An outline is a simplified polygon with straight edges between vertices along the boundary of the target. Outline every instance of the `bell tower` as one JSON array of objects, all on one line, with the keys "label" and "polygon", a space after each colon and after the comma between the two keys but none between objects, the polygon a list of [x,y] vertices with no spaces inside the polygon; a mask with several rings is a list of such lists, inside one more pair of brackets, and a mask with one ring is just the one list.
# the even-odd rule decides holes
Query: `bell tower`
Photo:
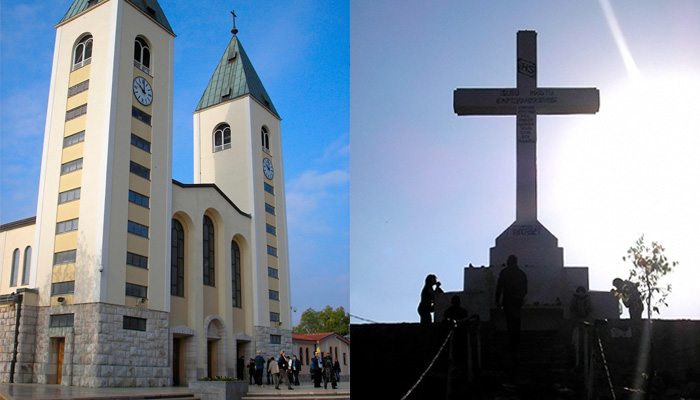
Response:
[{"label": "bell tower", "polygon": [[194,113],[194,183],[213,183],[244,212],[251,214],[252,253],[251,258],[254,285],[253,318],[255,342],[271,343],[270,336],[281,337],[283,347],[291,347],[291,324],[289,270],[283,162],[281,140],[281,119],[242,45],[237,33],[234,14],[233,34]]},{"label": "bell tower", "polygon": [[[39,289],[41,311],[50,314],[42,320],[49,326],[36,329],[81,327],[54,344],[54,337],[40,337],[37,341],[46,341],[46,362],[50,362],[52,349],[64,342],[66,360],[72,360],[72,382],[60,382],[61,376],[42,375],[40,383],[59,383],[81,386],[109,386],[107,375],[116,380],[116,386],[135,386],[128,379],[137,379],[167,360],[167,347],[164,356],[141,361],[129,377],[93,367],[104,363],[105,346],[115,345],[140,331],[163,336],[162,344],[167,346],[167,311],[169,306],[169,288],[163,278],[168,270],[171,196],[173,45],[175,36],[157,0],[75,0],[57,26],[46,123],[37,213],[35,286]],[[127,365],[127,360],[113,360],[114,365]],[[152,353],[153,348],[142,348],[144,353]],[[71,352],[82,357],[67,357]]]}]

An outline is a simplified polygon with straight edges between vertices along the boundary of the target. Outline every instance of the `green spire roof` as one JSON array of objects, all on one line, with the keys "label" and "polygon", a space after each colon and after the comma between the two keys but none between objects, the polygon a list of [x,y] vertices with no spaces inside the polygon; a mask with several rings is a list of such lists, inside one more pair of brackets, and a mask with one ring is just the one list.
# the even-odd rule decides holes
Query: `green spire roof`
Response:
[{"label": "green spire roof", "polygon": [[252,96],[279,118],[279,115],[243,48],[238,38],[234,35],[226,49],[200,101],[195,110],[198,111],[248,94]]},{"label": "green spire roof", "polygon": [[[167,20],[167,19],[157,0],[126,0],[130,3],[142,11],[149,16],[170,33],[174,35],[171,27]],[[74,0],[74,2],[59,23],[60,24],[88,9],[91,5],[92,6],[103,2],[107,0]]]}]

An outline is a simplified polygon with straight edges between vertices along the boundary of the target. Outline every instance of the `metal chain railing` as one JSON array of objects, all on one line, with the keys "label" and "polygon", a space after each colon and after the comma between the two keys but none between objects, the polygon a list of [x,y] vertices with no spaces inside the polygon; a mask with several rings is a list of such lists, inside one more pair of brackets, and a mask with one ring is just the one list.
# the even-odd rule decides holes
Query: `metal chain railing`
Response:
[{"label": "metal chain railing", "polygon": [[431,362],[425,370],[421,375],[418,380],[400,400],[405,400],[421,382],[433,366],[436,361],[444,349],[446,345],[454,334],[455,330],[454,327],[449,333],[443,342],[440,348],[434,357]]}]

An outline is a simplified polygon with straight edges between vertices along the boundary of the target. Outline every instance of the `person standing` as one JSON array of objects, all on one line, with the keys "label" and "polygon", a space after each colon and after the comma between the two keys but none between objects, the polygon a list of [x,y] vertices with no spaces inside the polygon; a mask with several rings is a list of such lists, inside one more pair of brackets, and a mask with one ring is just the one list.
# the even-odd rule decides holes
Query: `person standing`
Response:
[{"label": "person standing", "polygon": [[334,364],[334,369],[333,367],[336,377],[336,381],[339,382],[340,382],[340,378],[341,368],[340,364],[338,360],[336,360]]},{"label": "person standing", "polygon": [[[434,309],[435,293],[443,293],[443,290],[440,288],[441,284],[437,279],[436,275],[430,274],[425,279],[425,284],[421,292],[421,299],[418,308],[418,312],[420,316],[420,321],[421,325],[428,325],[432,324],[432,313]],[[432,287],[435,286],[435,289]]]},{"label": "person standing", "polygon": [[244,380],[245,361],[243,355],[241,355],[237,360],[237,378],[240,380]]},{"label": "person standing", "polygon": [[337,385],[336,377],[334,371],[332,358],[330,353],[327,353],[323,359],[323,371],[324,385],[324,389],[327,389],[328,382],[331,382],[333,389],[336,389]]},{"label": "person standing", "polygon": [[264,357],[261,356],[261,353],[259,349],[256,353],[256,356],[254,360],[255,366],[255,382],[258,387],[262,387],[262,377],[263,371],[265,368],[265,361]]},{"label": "person standing", "polygon": [[275,389],[279,390],[278,386],[279,380],[279,367],[277,362],[273,359],[272,361],[268,363],[268,368],[267,366],[268,374],[272,375],[272,380],[275,386]]},{"label": "person standing", "polygon": [[321,381],[322,371],[321,360],[318,352],[315,352],[313,357],[311,361],[310,367],[312,376],[313,377],[314,387],[321,387],[320,383]]},{"label": "person standing", "polygon": [[249,380],[251,385],[253,384],[253,380],[255,371],[255,363],[253,358],[250,358],[249,361],[248,366]]},{"label": "person standing", "polygon": [[287,360],[286,355],[284,350],[282,350],[279,358],[277,362],[279,379],[276,383],[275,388],[276,390],[280,390],[279,387],[280,382],[283,381],[287,384],[289,390],[293,390],[289,381],[288,372],[289,366]]},{"label": "person standing", "polygon": [[267,379],[267,383],[268,385],[271,384],[271,371],[270,366],[271,364],[274,359],[273,357],[269,357],[267,360],[267,369],[266,367],[267,374],[266,372]]},{"label": "person standing", "polygon": [[521,311],[527,291],[527,277],[525,273],[518,268],[517,256],[511,254],[507,260],[507,267],[500,271],[496,289],[496,303],[499,308],[502,306],[505,313],[508,333],[508,342],[510,350],[515,350],[519,343],[521,327]]},{"label": "person standing", "polygon": [[297,358],[296,355],[293,355],[291,365],[291,367],[293,375],[293,383],[296,387],[300,385],[298,378],[299,373],[301,368],[300,362]]}]

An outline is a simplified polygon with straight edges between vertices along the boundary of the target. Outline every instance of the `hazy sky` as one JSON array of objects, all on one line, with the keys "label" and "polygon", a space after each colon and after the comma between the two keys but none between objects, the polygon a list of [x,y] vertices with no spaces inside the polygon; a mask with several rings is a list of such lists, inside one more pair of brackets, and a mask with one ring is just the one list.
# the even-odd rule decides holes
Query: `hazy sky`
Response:
[{"label": "hazy sky", "polygon": [[[173,178],[185,183],[192,183],[192,114],[231,37],[232,20],[230,10],[234,7],[237,17],[238,36],[281,117],[289,234],[292,304],[299,311],[293,314],[293,323],[297,323],[303,310],[310,307],[318,310],[328,305],[349,307],[348,217],[349,69],[349,10],[347,2],[303,0],[264,2],[252,0],[223,1],[159,0],[175,33]],[[35,216],[45,121],[56,25],[72,4],[73,0],[0,0],[0,48],[1,54],[0,87],[0,224]]]},{"label": "hazy sky", "polygon": [[486,265],[494,239],[515,220],[515,117],[457,117],[453,112],[452,97],[454,88],[506,88],[516,86],[516,31],[535,30],[538,34],[538,80],[540,87],[597,87],[600,91],[600,112],[593,116],[538,116],[539,219],[560,241],[566,266],[588,266],[591,290],[610,290],[613,277],[626,278],[631,265],[621,260],[640,235],[664,245],[669,259],[680,263],[666,281],[674,285],[668,308],[661,307],[661,318],[700,318],[700,228],[700,1],[683,1],[587,2],[535,1],[450,1],[441,2],[353,0],[350,9],[350,155],[351,313],[377,322],[418,321],[416,309],[425,275],[436,273],[447,291],[462,290],[464,265]]}]

